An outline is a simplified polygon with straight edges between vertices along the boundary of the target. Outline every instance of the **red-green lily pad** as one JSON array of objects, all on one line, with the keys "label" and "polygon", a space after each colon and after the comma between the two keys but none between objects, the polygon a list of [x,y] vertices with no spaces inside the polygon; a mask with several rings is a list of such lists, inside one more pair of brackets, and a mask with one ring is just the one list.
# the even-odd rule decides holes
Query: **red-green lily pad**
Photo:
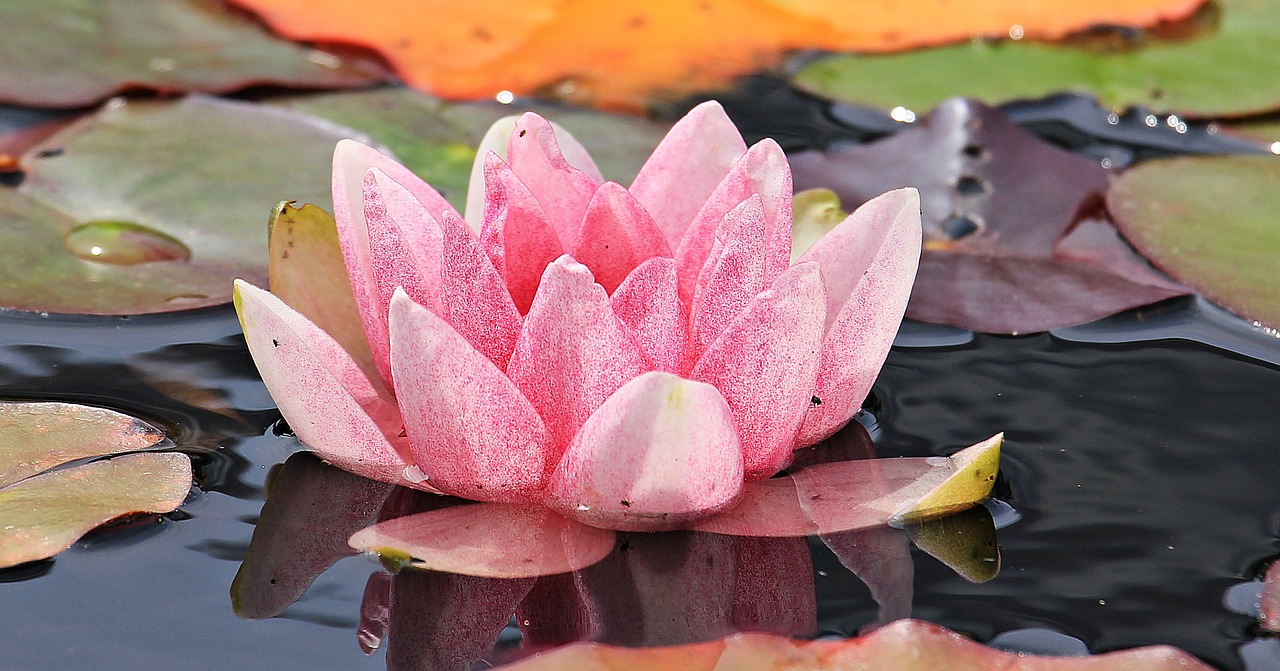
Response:
[{"label": "red-green lily pad", "polygon": [[282,198],[330,206],[330,160],[335,143],[344,136],[368,139],[356,131],[315,118],[267,106],[195,97],[177,101],[113,103],[32,148],[20,160],[28,176],[17,190],[0,189],[0,305],[34,311],[103,314],[155,313],[227,303],[235,276],[262,283],[267,275],[267,217]]},{"label": "red-green lily pad", "polygon": [[889,138],[865,145],[790,155],[796,189],[827,187],[835,191],[850,210],[884,191],[911,185],[920,189],[925,241],[920,267],[906,316],[978,331],[1006,333],[1042,331],[1092,321],[1134,307],[1187,293],[1187,289],[1158,273],[1132,251],[1107,222],[1093,215],[1100,209],[1109,174],[1101,165],[1043,142],[1017,127],[999,112],[974,101],[956,99],[944,103],[923,120]]},{"label": "red-green lily pad", "polygon": [[1276,223],[1280,206],[1280,158],[1272,156],[1229,156],[1225,157],[1183,157],[1148,161],[1121,174],[1107,195],[1107,206],[1126,237],[1158,266],[1236,314],[1273,328],[1280,328],[1280,280],[1276,274],[1280,250],[1280,226]]},{"label": "red-green lily pad", "polygon": [[278,39],[256,22],[214,0],[150,0],[146,2],[105,2],[93,0],[41,0],[37,2],[0,2],[0,23],[5,29],[0,45],[0,101],[29,106],[74,107],[88,105],[121,90],[141,87],[165,92],[184,91],[226,92],[261,83],[312,88],[327,88],[362,85],[388,78],[385,70],[371,57],[331,53]]},{"label": "red-green lily pad", "polygon": [[1247,114],[1280,109],[1280,30],[1280,3],[1264,0],[1221,0],[1221,17],[1216,28],[1185,40],[1165,41],[1150,39],[1128,49],[1104,50],[1034,41],[978,41],[893,55],[839,55],[821,58],[801,68],[793,79],[797,85],[813,93],[845,101],[888,109],[900,107],[918,111],[930,109],[948,97],[967,96],[992,104],[1044,96],[1065,90],[1097,95],[1104,107],[1122,107],[1140,105],[1156,110],[1203,117]]},{"label": "red-green lily pad", "polygon": [[394,88],[371,91],[312,95],[279,100],[274,103],[291,109],[324,118],[365,132],[392,150],[405,165],[436,188],[461,211],[464,206],[471,168],[478,146],[492,123],[503,117],[533,111],[543,114],[568,130],[589,150],[605,178],[628,185],[665,134],[668,125],[638,117],[587,110],[521,100],[505,105],[494,102],[469,103],[449,102],[410,89]]},{"label": "red-green lily pad", "polygon": [[166,513],[180,506],[191,488],[191,465],[188,457],[180,453],[138,453],[28,476],[69,461],[139,449],[154,445],[164,434],[137,419],[106,409],[60,403],[0,403],[0,568],[50,557],[69,547],[86,532],[110,520],[133,513]]},{"label": "red-green lily pad", "polygon": [[733,669],[747,671],[787,668],[827,671],[863,670],[932,671],[943,669],[1000,669],[1006,671],[1210,671],[1210,667],[1184,652],[1168,646],[1154,646],[1087,657],[1045,657],[993,649],[933,624],[915,620],[900,620],[864,636],[846,640],[797,641],[767,634],[738,634],[719,640],[680,646],[648,648],[630,648],[594,643],[580,643],[548,651],[500,668],[506,671],[550,671],[554,670],[601,671],[620,669],[644,671]]}]

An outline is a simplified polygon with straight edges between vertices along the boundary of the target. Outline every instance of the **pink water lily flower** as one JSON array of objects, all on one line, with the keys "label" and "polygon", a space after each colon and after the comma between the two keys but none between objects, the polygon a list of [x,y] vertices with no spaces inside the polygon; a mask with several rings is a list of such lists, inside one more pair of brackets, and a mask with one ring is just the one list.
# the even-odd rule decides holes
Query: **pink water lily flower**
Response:
[{"label": "pink water lily flower", "polygon": [[[333,185],[337,232],[357,313],[311,321],[302,314],[326,314],[324,306],[291,306],[259,288],[238,281],[236,301],[251,353],[280,410],[303,443],[339,467],[377,479],[480,501],[543,505],[590,525],[612,529],[657,530],[690,525],[733,504],[748,482],[770,477],[788,465],[793,451],[828,437],[851,419],[871,387],[902,319],[921,253],[919,197],[912,188],[890,192],[864,205],[792,262],[790,169],[780,146],[767,139],[748,148],[718,103],[698,105],[672,128],[628,188],[603,179],[585,149],[570,135],[534,113],[499,122],[481,145],[463,218],[436,191],[393,160],[361,144],[344,140],[335,151]],[[318,287],[335,280],[317,276]]]}]

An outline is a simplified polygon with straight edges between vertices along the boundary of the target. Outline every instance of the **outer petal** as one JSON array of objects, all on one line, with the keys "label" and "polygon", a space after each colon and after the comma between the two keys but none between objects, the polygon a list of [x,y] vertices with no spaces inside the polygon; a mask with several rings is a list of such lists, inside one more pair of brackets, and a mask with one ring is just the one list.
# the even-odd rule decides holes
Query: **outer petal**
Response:
[{"label": "outer petal", "polygon": [[656,369],[671,372],[679,372],[685,355],[689,321],[685,305],[679,300],[675,260],[668,258],[654,258],[643,263],[633,271],[611,296],[610,301],[614,311],[635,336],[649,360]]},{"label": "outer petal", "polygon": [[586,421],[563,456],[550,481],[547,492],[550,506],[593,526],[625,530],[655,531],[683,526],[691,520],[707,516],[731,504],[741,490],[743,474],[742,456],[731,410],[715,387],[656,370],[631,380],[607,399]]},{"label": "outer petal", "polygon": [[629,190],[653,217],[673,250],[679,245],[688,227],[707,199],[747,150],[741,136],[718,102],[708,101],[695,107],[672,127],[636,176]]},{"label": "outer petal", "polygon": [[501,369],[505,370],[521,328],[522,318],[500,276],[467,224],[455,215],[447,212],[443,219],[443,263],[440,294],[441,314],[474,348],[482,353]]},{"label": "outer petal", "polygon": [[398,184],[377,168],[371,168],[363,180],[364,211],[367,228],[375,293],[368,305],[373,309],[360,311],[374,359],[383,378],[390,381],[389,344],[387,337],[387,315],[391,299],[397,288],[403,288],[413,300],[439,310],[438,299],[442,250],[442,233],[439,224],[406,188]]},{"label": "outer petal", "polygon": [[570,251],[573,257],[590,268],[597,281],[611,294],[633,269],[648,259],[655,257],[670,257],[672,253],[663,235],[647,212],[622,186],[614,182],[606,182],[597,189],[588,206],[580,229]]},{"label": "outer petal", "polygon": [[753,195],[726,215],[717,231],[715,244],[699,277],[691,308],[690,345],[691,365],[741,312],[755,296],[766,288],[766,252],[764,236],[766,223],[762,202],[758,195]]},{"label": "outer petal", "polygon": [[757,295],[748,307],[707,350],[692,371],[691,378],[714,385],[726,398],[737,423],[744,453],[745,472],[748,479],[768,478],[788,463],[797,431],[809,405],[816,378],[824,312],[825,297],[817,264],[798,264],[782,275],[770,290]]},{"label": "outer petal", "polygon": [[792,186],[790,167],[781,148],[772,139],[765,139],[751,147],[731,169],[700,209],[679,243],[676,253],[679,266],[683,296],[688,300],[691,296],[692,288],[714,246],[715,234],[726,214],[754,194],[760,196],[766,219],[765,229],[767,269],[766,284],[770,283],[790,265]]},{"label": "outer petal", "polygon": [[413,455],[429,483],[447,493],[481,501],[528,502],[542,489],[550,469],[548,436],[541,419],[520,392],[490,360],[470,346],[463,337],[436,314],[418,305],[398,290],[391,304],[392,369]]},{"label": "outer petal", "polygon": [[634,337],[613,312],[603,288],[595,283],[588,268],[563,255],[548,267],[517,344],[507,371],[510,378],[541,415],[558,449],[562,452],[586,420],[605,400],[629,380],[649,370],[649,364]]},{"label": "outer petal", "polygon": [[[479,232],[483,214],[484,198],[484,159],[488,152],[492,152],[501,157],[508,157],[508,148],[512,133],[516,126],[517,115],[512,115],[498,120],[491,126],[480,143],[472,169],[466,205],[465,218],[475,232]],[[580,170],[597,183],[604,181],[598,168],[585,148],[565,129],[554,122],[550,122],[563,155],[570,165]]]},{"label": "outer petal", "polygon": [[299,439],[324,459],[341,468],[369,478],[411,486],[417,486],[405,479],[407,446],[391,442],[400,432],[401,422],[395,403],[379,396],[353,359],[329,336],[272,295],[238,279],[235,283],[234,300],[250,351],[266,386]]},{"label": "outer petal", "polygon": [[511,135],[507,153],[508,162],[520,180],[535,196],[550,220],[563,248],[569,248],[577,234],[588,204],[598,185],[598,180],[572,165],[562,153],[555,130],[547,120],[534,113],[526,113],[517,119]]},{"label": "outer petal", "polygon": [[920,256],[922,236],[918,192],[911,188],[892,191],[867,202],[821,239],[802,256],[800,261],[816,261],[821,267],[827,294],[827,315],[818,380],[814,395],[821,401],[812,408],[797,439],[797,447],[815,443],[834,433],[857,412],[886,358],[907,306]]},{"label": "outer petal", "polygon": [[486,157],[485,175],[486,197],[481,234],[481,241],[494,266],[506,281],[511,295],[521,313],[527,312],[533,300],[542,273],[547,265],[563,253],[563,248],[542,207],[509,166],[491,152]]}]

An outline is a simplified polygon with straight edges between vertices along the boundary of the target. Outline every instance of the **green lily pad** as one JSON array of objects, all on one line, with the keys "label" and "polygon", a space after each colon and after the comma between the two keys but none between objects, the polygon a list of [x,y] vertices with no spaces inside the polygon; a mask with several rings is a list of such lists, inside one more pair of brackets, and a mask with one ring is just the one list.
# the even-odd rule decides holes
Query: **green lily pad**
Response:
[{"label": "green lily pad", "polygon": [[50,557],[69,547],[86,532],[110,520],[135,512],[162,513],[174,510],[185,498],[191,487],[191,459],[180,453],[149,453],[133,454],[33,475],[69,461],[150,447],[163,438],[163,433],[140,420],[110,410],[63,403],[0,403],[0,568]]},{"label": "green lily pad", "polygon": [[328,53],[282,40],[251,19],[213,0],[164,0],[105,2],[98,0],[42,0],[38,2],[0,2],[0,26],[6,27],[0,43],[0,101],[30,106],[57,107],[83,107],[123,89],[142,87],[165,92],[180,91],[225,92],[261,83],[316,88],[326,88],[362,85],[388,78],[385,69],[370,57]]},{"label": "green lily pad", "polygon": [[394,88],[361,92],[314,95],[278,100],[277,104],[339,123],[365,132],[391,149],[404,164],[435,187],[457,208],[463,208],[476,148],[492,123],[500,118],[532,110],[550,118],[571,132],[588,149],[605,178],[628,184],[666,133],[667,125],[637,117],[521,101],[508,105],[496,103],[457,103],[444,101],[410,89]]},{"label": "green lily pad", "polygon": [[927,111],[945,99],[958,96],[974,97],[990,104],[1041,97],[1064,90],[1096,95],[1105,107],[1147,106],[1151,109],[1201,117],[1246,114],[1280,108],[1280,30],[1280,4],[1269,0],[1221,0],[1221,18],[1216,30],[1184,41],[1152,42],[1127,50],[1107,51],[1035,42],[974,42],[891,55],[838,55],[821,58],[799,69],[793,80],[803,89],[830,98],[887,109],[902,107],[919,112]]},{"label": "green lily pad", "polygon": [[294,199],[330,207],[330,167],[334,144],[343,137],[363,138],[360,133],[325,121],[272,107],[193,96],[177,102],[156,101],[112,104],[31,148],[20,160],[28,176],[17,190],[0,190],[0,305],[26,310],[94,314],[126,314],[164,312],[229,302],[234,277],[262,284],[267,276],[267,218],[280,199]]},{"label": "green lily pad", "polygon": [[1280,228],[1275,217],[1280,208],[1280,159],[1273,156],[1229,156],[1225,157],[1185,157],[1148,161],[1124,173],[1114,182],[1107,196],[1107,207],[1123,233],[1138,250],[1171,275],[1202,292],[1208,298],[1241,316],[1273,328],[1280,328],[1280,281],[1275,273],[1280,253]]}]

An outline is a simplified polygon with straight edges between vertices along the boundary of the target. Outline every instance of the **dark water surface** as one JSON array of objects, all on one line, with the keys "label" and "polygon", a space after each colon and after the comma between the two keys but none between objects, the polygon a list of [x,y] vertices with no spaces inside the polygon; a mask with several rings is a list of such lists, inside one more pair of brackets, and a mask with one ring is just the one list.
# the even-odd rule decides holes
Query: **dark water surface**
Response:
[{"label": "dark water surface", "polygon": [[[1280,367],[1206,346],[1176,341],[1084,345],[1045,334],[1023,337],[978,336],[963,345],[895,349],[873,393],[882,456],[944,454],[1003,430],[1008,436],[1002,470],[1006,496],[1023,518],[1000,532],[1004,569],[990,583],[971,585],[922,552],[916,555],[914,615],[988,640],[1011,629],[1048,628],[1081,640],[1095,652],[1155,643],[1175,644],[1226,670],[1242,668],[1236,648],[1258,635],[1251,619],[1224,609],[1221,596],[1280,553],[1280,411],[1276,404]],[[232,613],[227,591],[255,527],[267,470],[297,448],[296,441],[270,433],[277,414],[256,376],[230,309],[214,309],[177,317],[77,320],[20,315],[0,316],[0,380],[6,398],[74,400],[133,412],[166,426],[177,445],[196,459],[198,487],[180,511],[162,520],[92,535],[51,561],[0,572],[0,670],[147,668],[275,670],[384,668],[383,654],[365,657],[355,637],[361,591],[376,563],[360,556],[341,561],[280,617],[263,621],[239,620]],[[876,609],[863,584],[815,544],[820,633],[850,634],[873,619]],[[920,342],[930,329],[913,326],[909,342]]]}]

